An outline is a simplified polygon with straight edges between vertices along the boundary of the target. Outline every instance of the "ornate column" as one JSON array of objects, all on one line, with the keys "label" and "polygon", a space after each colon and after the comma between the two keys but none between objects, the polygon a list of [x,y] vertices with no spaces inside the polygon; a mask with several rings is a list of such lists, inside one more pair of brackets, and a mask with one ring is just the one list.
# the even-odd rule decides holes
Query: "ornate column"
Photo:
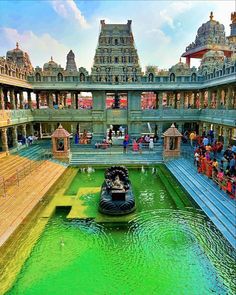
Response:
[{"label": "ornate column", "polygon": [[50,93],[48,92],[47,91],[45,95],[46,97],[46,102],[48,107],[50,108]]},{"label": "ornate column", "polygon": [[63,102],[65,108],[67,105],[66,101],[67,99],[67,93],[64,93],[63,96]]},{"label": "ornate column", "polygon": [[75,95],[75,106],[77,110],[78,108],[78,92],[76,92]]},{"label": "ornate column", "polygon": [[34,126],[32,122],[30,125],[30,131],[31,135],[34,135]]},{"label": "ornate column", "polygon": [[203,130],[203,123],[199,122],[199,132],[198,132],[200,136],[202,136]]},{"label": "ornate column", "polygon": [[71,108],[74,109],[75,107],[75,93],[73,92],[71,92]]},{"label": "ornate column", "polygon": [[76,123],[71,123],[71,133],[74,134],[75,134],[77,130],[76,129]]},{"label": "ornate column", "polygon": [[177,92],[175,92],[173,93],[174,103],[174,108],[177,109],[177,94],[178,96]]},{"label": "ornate column", "polygon": [[55,131],[55,127],[54,123],[51,123],[50,127],[51,129],[51,134]]},{"label": "ornate column", "polygon": [[53,109],[53,94],[50,92],[49,92],[47,97],[48,103],[49,108],[52,109]]},{"label": "ornate column", "polygon": [[12,135],[13,143],[13,147],[18,147],[18,137],[17,126],[12,126]]},{"label": "ornate column", "polygon": [[234,87],[232,97],[231,104],[232,102],[232,108],[235,109],[236,109],[236,87]]},{"label": "ornate column", "polygon": [[22,137],[23,135],[26,139],[26,124],[23,124],[22,127]]},{"label": "ornate column", "polygon": [[197,93],[195,92],[193,92],[193,108],[196,109],[197,107]]},{"label": "ornate column", "polygon": [[163,92],[159,92],[158,95],[158,102],[159,110],[161,110],[162,112],[163,108]]},{"label": "ornate column", "polygon": [[42,136],[42,123],[39,123],[39,137],[41,140]]},{"label": "ornate column", "polygon": [[55,92],[55,96],[56,104],[57,105],[59,106],[58,93],[59,92]]},{"label": "ornate column", "polygon": [[6,89],[4,89],[3,92],[4,99],[5,109],[9,106],[7,105],[8,103],[8,90]]},{"label": "ornate column", "polygon": [[221,90],[219,87],[216,92],[216,109],[219,109],[220,108],[221,94]]},{"label": "ornate column", "polygon": [[15,89],[14,94],[15,108],[18,109],[18,93]]},{"label": "ornate column", "polygon": [[17,108],[15,106],[15,98],[14,89],[11,89],[10,92],[10,99],[11,109],[15,110],[13,109]]},{"label": "ornate column", "polygon": [[4,98],[3,89],[4,88],[0,87],[0,109],[4,110],[5,108]]},{"label": "ornate column", "polygon": [[211,90],[208,89],[208,97],[207,95],[208,101],[207,103],[208,105],[209,110],[211,107],[212,95]]},{"label": "ornate column", "polygon": [[161,138],[163,131],[163,124],[161,121],[158,125],[158,134],[159,138]]},{"label": "ornate column", "polygon": [[232,94],[233,96],[232,86],[228,86],[226,98],[226,108],[227,110],[232,109]]},{"label": "ornate column", "polygon": [[36,106],[38,110],[40,107],[39,94],[39,92],[36,92]]},{"label": "ornate column", "polygon": [[183,132],[183,122],[178,122],[178,129],[182,134]]},{"label": "ornate column", "polygon": [[166,106],[169,107],[170,101],[170,92],[166,92]]},{"label": "ornate column", "polygon": [[2,128],[1,131],[2,135],[1,133],[2,141],[2,147],[3,151],[7,153],[8,155],[9,151],[8,144],[7,132],[7,128]]},{"label": "ornate column", "polygon": [[23,91],[20,91],[19,93],[20,105],[20,109],[23,109],[23,102],[24,98],[23,95]]},{"label": "ornate column", "polygon": [[27,91],[28,108],[31,109],[32,109],[32,104],[31,91]]},{"label": "ornate column", "polygon": [[204,108],[204,94],[201,90],[199,93],[199,96],[200,108]]},{"label": "ornate column", "polygon": [[186,105],[188,108],[188,93],[186,92],[184,92],[184,99],[183,104],[183,108],[186,108]]},{"label": "ornate column", "polygon": [[183,109],[184,107],[184,92],[180,92],[180,109]]},{"label": "ornate column", "polygon": [[230,132],[229,127],[225,126],[223,126],[223,130],[224,144],[224,149],[226,149],[228,147],[229,143],[229,134]]}]

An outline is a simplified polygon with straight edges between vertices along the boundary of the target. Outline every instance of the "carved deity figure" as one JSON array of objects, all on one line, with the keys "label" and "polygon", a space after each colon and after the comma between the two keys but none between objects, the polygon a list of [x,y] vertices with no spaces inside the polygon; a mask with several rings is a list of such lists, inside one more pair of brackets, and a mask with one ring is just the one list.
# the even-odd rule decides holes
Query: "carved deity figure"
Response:
[{"label": "carved deity figure", "polygon": [[124,186],[118,175],[115,177],[115,179],[113,183],[113,189],[120,190],[124,190]]}]

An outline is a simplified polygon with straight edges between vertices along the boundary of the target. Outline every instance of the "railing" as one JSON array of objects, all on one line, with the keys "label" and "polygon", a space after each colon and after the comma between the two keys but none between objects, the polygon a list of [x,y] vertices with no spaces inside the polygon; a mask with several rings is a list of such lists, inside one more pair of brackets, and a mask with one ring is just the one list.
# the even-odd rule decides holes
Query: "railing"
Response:
[{"label": "railing", "polygon": [[119,110],[88,110],[66,109],[59,110],[51,109],[20,110],[10,110],[0,111],[0,127],[4,127],[15,124],[20,124],[32,122],[50,122],[73,121],[77,121],[81,122],[85,121],[100,122],[108,120],[110,122],[115,119],[122,124],[126,122],[126,120],[135,121],[144,121],[170,120],[174,121],[197,120],[226,125],[235,126],[236,109],[232,109],[228,110],[224,109],[184,109],[165,108],[161,109],[141,110],[132,110],[130,111],[121,109]]},{"label": "railing", "polygon": [[15,185],[19,186],[21,181],[27,176],[30,174],[42,165],[45,161],[47,159],[51,157],[51,152],[50,154],[46,151],[45,151],[40,155],[40,159],[36,161],[33,162],[33,161],[24,165],[20,168],[17,168],[15,173],[11,176],[7,178],[0,176],[0,197],[7,197],[8,195],[7,191],[8,191],[9,188]]},{"label": "railing", "polygon": [[4,127],[13,124],[20,124],[30,122],[34,121],[33,120],[33,118],[31,110],[19,109],[16,110],[0,110],[0,127]]}]

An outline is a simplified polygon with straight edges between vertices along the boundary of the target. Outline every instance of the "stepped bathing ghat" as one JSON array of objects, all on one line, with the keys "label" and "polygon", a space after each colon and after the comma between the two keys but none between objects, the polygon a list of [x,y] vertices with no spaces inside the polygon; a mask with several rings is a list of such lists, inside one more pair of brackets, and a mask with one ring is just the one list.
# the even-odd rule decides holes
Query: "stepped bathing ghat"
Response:
[{"label": "stepped bathing ghat", "polygon": [[[0,58],[0,286],[0,294],[84,294],[88,295],[119,294],[235,294],[236,261],[236,194],[235,190],[236,174],[236,62],[236,11],[231,16],[231,34],[226,38],[224,26],[212,17],[198,29],[195,41],[188,46],[182,56],[186,59],[186,63],[180,61],[168,70],[161,70],[154,66],[148,66],[144,73],[141,68],[130,21],[125,24],[107,24],[102,20],[94,61],[90,74],[84,67],[77,68],[73,51],[68,52],[65,70],[52,59],[41,67],[33,68],[28,54],[22,51],[17,43],[16,48],[7,52],[6,58]],[[208,169],[208,178],[199,169],[199,158],[204,165],[207,156],[212,169]],[[190,66],[191,58],[201,58],[199,69]],[[212,156],[224,162],[213,168],[210,160]],[[225,174],[220,182],[212,182],[223,169]],[[202,154],[195,156],[195,146],[200,145]],[[223,150],[214,151],[213,147],[219,143]],[[202,144],[206,137],[210,141],[209,145]]]}]

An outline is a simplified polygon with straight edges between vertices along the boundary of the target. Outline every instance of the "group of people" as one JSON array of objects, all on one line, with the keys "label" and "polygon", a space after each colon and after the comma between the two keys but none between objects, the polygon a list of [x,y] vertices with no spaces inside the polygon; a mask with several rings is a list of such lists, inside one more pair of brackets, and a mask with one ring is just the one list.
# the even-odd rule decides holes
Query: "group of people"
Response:
[{"label": "group of people", "polygon": [[90,136],[89,138],[88,133],[86,129],[85,128],[83,132],[80,137],[79,131],[78,130],[75,134],[75,144],[88,144],[90,141]]},{"label": "group of people", "polygon": [[108,138],[104,137],[105,138],[101,141],[103,142],[97,142],[95,143],[95,147],[96,149],[100,148],[102,149],[106,149],[112,146],[112,140]]},{"label": "group of people", "polygon": [[27,137],[26,138],[23,134],[20,138],[20,140],[18,140],[18,144],[20,145],[24,145],[29,146],[33,144],[33,142],[37,140],[38,138],[38,137],[34,135],[30,135]]},{"label": "group of people", "polygon": [[191,141],[195,140],[194,157],[194,163],[197,167],[199,173],[205,174],[210,178],[211,178],[218,184],[221,189],[226,191],[232,198],[236,198],[236,145],[228,146],[226,150],[222,154],[223,146],[222,142],[217,141],[214,136],[213,132],[208,132],[208,134],[203,134],[203,137],[197,136],[191,139],[191,132],[189,137]]}]

